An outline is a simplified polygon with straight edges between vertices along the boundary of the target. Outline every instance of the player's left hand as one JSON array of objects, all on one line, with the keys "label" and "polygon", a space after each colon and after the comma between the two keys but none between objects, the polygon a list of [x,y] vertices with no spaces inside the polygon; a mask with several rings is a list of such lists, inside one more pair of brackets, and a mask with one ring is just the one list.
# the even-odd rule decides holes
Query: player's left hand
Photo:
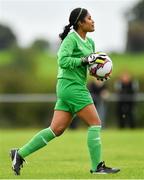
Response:
[{"label": "player's left hand", "polygon": [[95,63],[100,64],[104,64],[104,63],[106,59],[107,54],[102,52],[98,52],[93,54],[97,55],[96,56],[96,58]]},{"label": "player's left hand", "polygon": [[94,54],[98,55],[97,56],[96,61],[94,62],[98,63],[102,63],[103,64],[105,62],[107,54],[102,52],[98,52]]},{"label": "player's left hand", "polygon": [[106,54],[104,53],[93,53],[88,56],[83,58],[82,59],[82,64],[85,65],[91,64],[96,63],[94,62],[101,64],[99,63],[103,64],[104,64],[104,63],[106,59]]}]

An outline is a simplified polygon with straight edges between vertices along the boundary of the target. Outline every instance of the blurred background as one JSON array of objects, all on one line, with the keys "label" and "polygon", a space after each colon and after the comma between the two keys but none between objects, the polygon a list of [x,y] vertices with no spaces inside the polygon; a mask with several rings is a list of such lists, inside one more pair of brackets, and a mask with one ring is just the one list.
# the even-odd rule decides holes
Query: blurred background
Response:
[{"label": "blurred background", "polygon": [[[114,67],[111,79],[105,83],[97,82],[94,78],[88,77],[88,85],[98,111],[103,122],[103,127],[106,128],[112,127],[117,128],[144,128],[144,123],[143,119],[144,115],[143,106],[144,108],[144,74],[143,70],[144,64],[144,0],[91,0],[87,1],[83,0],[52,0],[0,0],[0,127],[4,128],[8,127],[45,127],[49,125],[53,114],[53,109],[56,101],[55,90],[57,71],[57,52],[60,42],[58,35],[63,31],[63,27],[68,24],[68,20],[71,10],[77,7],[87,8],[95,22],[96,31],[88,35],[95,41],[96,47],[96,51],[102,51],[108,53],[112,59]],[[74,129],[85,126],[76,116],[70,128]]]}]

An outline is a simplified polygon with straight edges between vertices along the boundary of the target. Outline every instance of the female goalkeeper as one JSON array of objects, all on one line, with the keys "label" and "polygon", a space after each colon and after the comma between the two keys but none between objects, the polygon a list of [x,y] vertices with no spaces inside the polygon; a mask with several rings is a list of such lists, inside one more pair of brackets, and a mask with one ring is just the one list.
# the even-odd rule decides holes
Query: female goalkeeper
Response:
[{"label": "female goalkeeper", "polygon": [[[98,115],[89,92],[86,86],[87,69],[87,65],[88,65],[94,62],[100,63],[104,63],[105,58],[104,54],[95,54],[95,46],[93,40],[86,36],[88,32],[94,32],[94,22],[89,13],[86,9],[80,8],[75,8],[71,13],[69,19],[69,24],[65,26],[64,31],[60,35],[62,42],[58,52],[58,66],[59,66],[57,79],[57,100],[53,117],[50,127],[46,128],[39,132],[26,144],[22,147],[18,149],[12,149],[10,153],[12,161],[12,168],[16,175],[20,175],[20,170],[24,162],[24,158],[34,152],[47,145],[49,141],[62,134],[71,122],[74,114],[76,114],[87,123],[89,127],[88,130],[87,142],[92,166],[90,172],[93,173],[105,174],[108,173],[115,173],[119,171],[119,169],[106,167],[104,161],[101,161],[101,140],[100,135],[101,125],[101,121]],[[71,28],[74,31],[70,32]]]}]

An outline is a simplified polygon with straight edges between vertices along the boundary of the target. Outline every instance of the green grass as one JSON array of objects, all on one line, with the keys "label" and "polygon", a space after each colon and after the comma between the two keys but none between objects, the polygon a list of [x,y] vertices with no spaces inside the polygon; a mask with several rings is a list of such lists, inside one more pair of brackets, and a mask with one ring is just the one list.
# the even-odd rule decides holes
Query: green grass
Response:
[{"label": "green grass", "polygon": [[64,135],[59,137],[54,140],[46,147],[26,158],[28,164],[24,164],[24,168],[22,169],[21,176],[19,177],[14,176],[11,170],[11,163],[8,155],[10,148],[15,147],[20,147],[39,130],[19,130],[16,129],[12,130],[0,130],[0,178],[5,179],[64,179],[140,179],[144,178],[144,130],[132,130],[134,131],[126,130],[121,131],[119,130],[102,130],[103,150],[103,158],[108,165],[121,168],[121,172],[117,174],[109,175],[93,175],[89,173],[90,164],[86,142],[86,137],[87,133],[86,130],[66,131]]}]

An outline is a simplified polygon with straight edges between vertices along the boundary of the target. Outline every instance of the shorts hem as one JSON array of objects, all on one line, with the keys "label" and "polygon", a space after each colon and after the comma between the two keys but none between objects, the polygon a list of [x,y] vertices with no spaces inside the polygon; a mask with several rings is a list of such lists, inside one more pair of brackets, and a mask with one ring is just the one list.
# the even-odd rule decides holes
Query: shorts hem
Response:
[{"label": "shorts hem", "polygon": [[75,114],[87,106],[91,104],[95,104],[93,102],[89,102],[91,103],[88,103],[84,105],[76,111],[75,110]]},{"label": "shorts hem", "polygon": [[62,111],[71,113],[73,116],[73,113],[68,110],[60,109],[56,108],[56,109],[53,110],[56,111]]}]

